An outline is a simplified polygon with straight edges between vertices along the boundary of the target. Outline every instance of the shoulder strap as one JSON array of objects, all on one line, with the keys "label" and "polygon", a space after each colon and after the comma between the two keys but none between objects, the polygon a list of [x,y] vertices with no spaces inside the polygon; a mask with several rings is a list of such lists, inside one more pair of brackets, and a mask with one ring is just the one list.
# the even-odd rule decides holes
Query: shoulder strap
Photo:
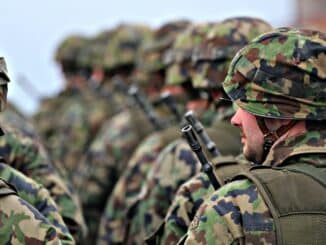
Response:
[{"label": "shoulder strap", "polygon": [[241,163],[233,156],[221,156],[216,158],[212,160],[214,167],[214,173],[220,185],[221,186],[222,186],[229,182],[237,175],[242,172],[251,167],[251,165],[246,163]]},{"label": "shoulder strap", "polygon": [[1,178],[0,179],[0,197],[3,197],[9,195],[17,195],[16,189],[11,185],[5,181]]},{"label": "shoulder strap", "polygon": [[313,241],[314,244],[324,244],[326,240],[326,190],[325,186],[326,178],[326,173],[325,168],[319,168],[306,164],[297,164],[279,168],[273,168],[264,166],[254,167],[240,175],[241,176],[249,179],[254,182],[263,198],[270,211],[275,223],[277,242],[279,244],[309,244]]}]

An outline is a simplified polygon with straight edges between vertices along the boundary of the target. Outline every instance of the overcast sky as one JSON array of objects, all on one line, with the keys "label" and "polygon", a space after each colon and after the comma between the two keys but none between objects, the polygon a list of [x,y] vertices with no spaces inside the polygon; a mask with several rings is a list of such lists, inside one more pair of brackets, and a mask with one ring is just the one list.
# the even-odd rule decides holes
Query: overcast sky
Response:
[{"label": "overcast sky", "polygon": [[74,33],[80,33],[88,35],[92,35],[99,31],[109,28],[121,22],[142,22],[153,26],[157,26],[169,20],[180,18],[186,18],[197,22],[220,20],[233,16],[251,16],[263,18],[276,27],[288,25],[294,22],[296,11],[295,0],[275,0],[271,1],[251,0],[246,1],[234,0],[223,1],[219,0],[174,0],[154,1],[146,0],[130,1],[122,0],[118,1],[98,0],[87,1],[67,0],[46,1],[36,0],[23,1],[19,0],[2,1],[0,8],[1,12],[0,17],[0,55],[6,58],[9,68],[9,73],[12,78],[12,82],[9,86],[9,98],[25,112],[30,113],[36,110],[38,102],[36,98],[31,97],[31,91],[24,93],[23,88],[18,85],[17,80],[19,76],[24,75],[42,95],[53,95],[61,89],[63,84],[59,71],[53,61],[53,55],[57,44],[67,35]]}]

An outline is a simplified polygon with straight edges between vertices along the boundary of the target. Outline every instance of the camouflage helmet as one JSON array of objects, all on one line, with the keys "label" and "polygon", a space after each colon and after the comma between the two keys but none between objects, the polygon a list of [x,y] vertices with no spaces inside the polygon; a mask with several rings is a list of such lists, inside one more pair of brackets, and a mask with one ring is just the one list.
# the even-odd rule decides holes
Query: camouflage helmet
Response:
[{"label": "camouflage helmet", "polygon": [[105,50],[103,64],[106,69],[114,69],[118,67],[129,65],[134,65],[140,48],[141,44],[146,41],[152,37],[152,32],[148,27],[139,25],[120,25],[115,29],[113,34]]},{"label": "camouflage helmet", "polygon": [[0,57],[0,111],[2,111],[6,108],[7,102],[7,85],[10,81],[5,60],[3,57]]},{"label": "camouflage helmet", "polygon": [[164,59],[165,64],[168,65],[166,80],[166,83],[172,85],[176,84],[180,84],[190,79],[191,61],[192,54],[195,47],[200,43],[202,39],[205,35],[210,29],[213,23],[205,23],[203,24],[198,24],[189,26],[188,28],[177,35],[175,40],[171,48],[166,53]]},{"label": "camouflage helmet", "polygon": [[239,51],[232,61],[226,78],[223,84],[224,89],[230,98],[241,108],[255,115],[270,118],[306,120],[326,120],[326,34],[317,31],[293,29],[287,28],[281,28],[276,30],[262,35],[254,40],[249,44]]},{"label": "camouflage helmet", "polygon": [[194,65],[194,70],[192,74],[192,82],[194,88],[203,88],[207,89],[214,88],[220,88],[226,76],[230,62],[234,56],[244,45],[248,44],[251,40],[259,35],[272,30],[272,26],[260,19],[248,17],[233,17],[225,20],[213,26],[202,41],[200,45],[194,50],[192,58]]},{"label": "camouflage helmet", "polygon": [[143,43],[142,47],[141,47],[139,59],[137,60],[137,64],[138,68],[147,72],[153,72],[161,70],[166,68],[166,67],[163,61],[163,57],[166,50],[170,48],[177,34],[184,30],[188,25],[189,27],[190,22],[183,20],[179,20],[177,21],[169,22],[163,25],[154,32],[153,39],[148,42]]},{"label": "camouflage helmet", "polygon": [[79,52],[77,60],[78,61],[78,65],[83,68],[90,69],[96,67],[103,67],[104,52],[106,47],[108,44],[109,40],[112,36],[113,35],[113,31],[111,30],[107,30],[109,31],[104,31],[99,33],[99,34],[94,37],[89,39],[85,44],[83,49]]},{"label": "camouflage helmet", "polygon": [[77,63],[77,58],[80,51],[85,45],[87,43],[87,39],[85,37],[78,35],[72,35],[63,40],[59,46],[58,46],[55,57],[56,62],[60,63],[61,64],[71,64],[76,65]]}]

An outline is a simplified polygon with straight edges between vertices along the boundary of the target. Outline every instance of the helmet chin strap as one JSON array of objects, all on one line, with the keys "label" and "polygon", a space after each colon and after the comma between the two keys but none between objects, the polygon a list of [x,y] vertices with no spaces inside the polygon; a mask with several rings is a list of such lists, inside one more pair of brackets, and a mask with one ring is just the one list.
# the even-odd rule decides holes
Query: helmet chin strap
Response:
[{"label": "helmet chin strap", "polygon": [[260,117],[257,116],[256,118],[258,125],[264,136],[263,151],[263,160],[265,160],[271,148],[276,141],[278,139],[291,128],[297,123],[295,120],[290,121],[287,125],[284,125],[274,131],[270,131],[267,127],[265,123],[264,118]]}]

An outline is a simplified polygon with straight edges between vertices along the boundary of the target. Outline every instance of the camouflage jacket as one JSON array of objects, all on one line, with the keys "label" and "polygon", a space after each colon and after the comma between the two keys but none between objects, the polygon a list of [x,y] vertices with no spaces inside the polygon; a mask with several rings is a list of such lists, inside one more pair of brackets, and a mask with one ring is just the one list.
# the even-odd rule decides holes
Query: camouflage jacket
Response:
[{"label": "camouflage jacket", "polygon": [[70,236],[67,236],[61,233],[57,233],[57,229],[37,210],[27,202],[19,197],[16,192],[14,187],[10,186],[0,178],[0,211],[1,215],[0,222],[0,240],[2,244],[72,244],[74,243]]},{"label": "camouflage jacket", "polygon": [[130,219],[130,227],[125,235],[125,239],[130,243],[142,244],[145,237],[152,233],[161,222],[165,215],[165,213],[172,201],[173,196],[179,185],[200,171],[200,164],[197,163],[197,160],[187,143],[182,140],[176,140],[164,148],[159,155],[147,176],[146,181],[137,197],[137,204]]},{"label": "camouflage jacket", "polygon": [[[128,235],[130,238],[136,240],[136,236],[140,244],[146,237],[151,235],[160,225],[163,221],[169,206],[171,205],[173,198],[178,188],[186,181],[199,172],[201,167],[196,158],[193,154],[188,145],[188,144],[182,141],[176,141],[171,144],[175,144],[175,148],[171,148],[167,151],[162,151],[163,157],[154,162],[153,169],[148,175],[142,191],[146,195],[140,195],[138,208],[135,211],[135,215],[131,222],[131,229],[135,231],[130,231]],[[208,134],[212,136],[212,140],[216,142],[217,146],[222,154],[239,154],[240,147],[240,143],[238,131],[225,122],[218,121],[213,124],[212,128],[208,130]],[[143,228],[143,233],[138,230]]]},{"label": "camouflage jacket", "polygon": [[18,171],[12,168],[8,165],[2,162],[0,164],[0,177],[4,180],[10,184],[16,189],[18,194],[20,198],[27,202],[40,212],[55,229],[57,233],[71,243],[74,243],[74,240],[62,218],[54,201],[50,196],[49,192],[41,185],[29,178],[24,175]]},{"label": "camouflage jacket", "polygon": [[173,127],[162,131],[154,133],[145,138],[132,155],[125,170],[120,177],[108,201],[103,215],[102,216],[99,231],[98,244],[103,243],[117,243],[123,241],[124,237],[127,219],[125,219],[127,211],[134,202],[142,186],[145,182],[146,176],[159,153],[166,145],[178,136],[175,133],[178,128]]},{"label": "camouflage jacket", "polygon": [[[35,133],[29,133],[25,130],[21,128],[14,128],[10,126],[13,117],[8,118],[8,112],[7,112],[0,116],[0,121],[2,125],[7,125],[3,127],[5,134],[0,137],[0,155],[3,157],[7,164],[21,172],[44,186],[49,191],[51,196],[57,205],[61,215],[68,227],[70,232],[74,237],[78,241],[84,237],[87,231],[79,201],[70,183],[67,183],[52,164],[45,150],[39,141]],[[22,122],[19,123],[23,126]]]},{"label": "camouflage jacket", "polygon": [[99,129],[102,123],[114,113],[109,103],[107,98],[93,90],[87,89],[82,90],[70,89],[63,92],[56,98],[48,101],[34,117],[37,127],[55,165],[63,165],[67,172],[69,178],[74,169],[75,170],[81,159],[81,157],[86,150]]},{"label": "camouflage jacket", "polygon": [[74,176],[74,183],[79,192],[85,216],[89,226],[91,239],[95,239],[100,218],[104,210],[106,201],[119,177],[126,167],[129,158],[136,147],[144,137],[154,130],[142,112],[137,108],[126,108],[104,123],[96,136]]},{"label": "camouflage jacket", "polygon": [[[186,233],[190,224],[194,217],[198,209],[205,199],[211,195],[215,191],[206,173],[199,173],[180,186],[168,211],[163,223],[162,224],[151,238],[156,244],[176,244]],[[244,162],[244,159],[240,156],[236,158],[232,156],[225,157],[218,157],[213,159],[212,162],[215,166],[216,162],[220,165],[227,163],[234,162]]]},{"label": "camouflage jacket", "polygon": [[[262,198],[255,185],[249,180],[238,180],[230,183],[221,188],[210,196],[199,209],[188,231],[185,243],[190,244],[256,244],[260,243],[269,244],[276,244],[275,226],[270,212],[266,204]],[[314,130],[280,141],[269,153],[263,165],[272,166],[283,166],[303,162],[317,166],[325,165],[326,157],[326,130]]]}]

